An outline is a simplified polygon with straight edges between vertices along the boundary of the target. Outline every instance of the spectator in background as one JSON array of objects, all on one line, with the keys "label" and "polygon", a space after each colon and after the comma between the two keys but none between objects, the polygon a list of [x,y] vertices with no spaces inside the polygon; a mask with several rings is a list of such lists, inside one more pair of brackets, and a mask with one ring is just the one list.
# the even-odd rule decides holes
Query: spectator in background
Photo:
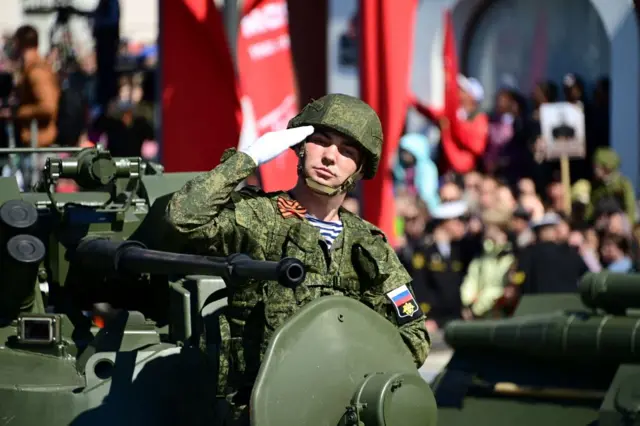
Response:
[{"label": "spectator in background", "polygon": [[514,186],[523,173],[527,174],[530,161],[530,155],[526,143],[526,133],[524,115],[524,100],[513,88],[502,88],[496,96],[496,107],[489,124],[488,145],[483,160],[485,172],[491,175],[500,176],[512,185]]},{"label": "spectator in background", "polygon": [[536,235],[536,242],[523,250],[518,255],[514,270],[509,279],[509,289],[505,289],[505,298],[513,301],[517,293],[524,294],[554,293],[573,292],[577,291],[578,280],[588,269],[577,250],[567,244],[559,243],[558,226],[561,220],[556,213],[546,213],[542,219],[532,224],[532,228]]},{"label": "spectator in background", "polygon": [[395,202],[396,213],[395,224],[395,231],[397,239],[397,247],[403,246],[406,242],[406,238],[404,228],[405,222],[405,218],[411,215],[414,210],[417,197],[416,195],[412,195],[401,189],[396,195]]},{"label": "spectator in background", "polygon": [[603,238],[601,244],[601,253],[602,259],[608,271],[616,273],[629,273],[634,272],[633,262],[630,256],[630,244],[628,239],[624,236],[611,233],[607,233]]},{"label": "spectator in background", "polygon": [[597,205],[607,199],[615,200],[618,204],[624,210],[631,221],[635,220],[635,195],[633,186],[627,178],[621,175],[619,171],[620,159],[617,153],[610,148],[599,148],[594,155],[594,174],[596,181],[591,194],[591,203],[587,212],[588,217],[592,216]]},{"label": "spectator in background", "polygon": [[510,270],[515,259],[513,245],[509,238],[509,228],[511,216],[510,210],[498,207],[483,212],[482,218],[485,226],[483,251],[482,255],[472,261],[460,289],[463,308],[462,317],[467,320],[490,316],[497,301],[503,295],[506,276]]},{"label": "spectator in background", "polygon": [[571,231],[567,241],[569,246],[577,250],[584,262],[590,272],[600,272],[602,268],[598,254],[598,246],[591,246],[586,235],[586,231],[573,230]]},{"label": "spectator in background", "polygon": [[449,321],[460,318],[462,309],[460,294],[460,288],[466,271],[460,247],[460,243],[466,232],[465,220],[468,212],[467,206],[464,201],[442,203],[432,214],[432,239],[424,246],[423,257],[425,262],[426,308],[428,313],[427,328],[431,331],[441,328]]},{"label": "spectator in background", "polygon": [[442,184],[439,190],[439,197],[442,202],[447,202],[458,201],[462,199],[463,195],[463,191],[461,187],[456,183],[452,181],[450,181]]},{"label": "spectator in background", "polygon": [[517,203],[512,191],[510,187],[503,183],[500,183],[496,189],[495,197],[497,205],[506,210],[511,211],[515,210]]},{"label": "spectator in background", "polygon": [[535,221],[533,222],[540,220],[544,214],[544,207],[542,203],[538,197],[534,195],[522,195],[519,201],[521,206],[530,214],[530,220]]},{"label": "spectator in background", "polygon": [[529,226],[529,223],[531,219],[531,213],[525,209],[522,205],[518,205],[514,211],[511,220],[510,231],[514,237],[517,248],[523,248],[534,242],[534,235]]},{"label": "spectator in background", "polygon": [[482,184],[482,175],[475,171],[473,171],[464,175],[464,194],[463,198],[467,201],[470,211],[476,211],[479,207],[481,186]]},{"label": "spectator in background", "polygon": [[510,89],[503,88],[496,94],[495,109],[489,121],[488,141],[483,160],[485,172],[491,175],[495,175],[499,171],[505,167],[503,154],[506,150],[506,146],[510,143],[515,133],[513,124],[515,120],[514,111],[515,100]]},{"label": "spectator in background", "polygon": [[581,77],[574,73],[567,73],[563,79],[563,89],[564,97],[566,101],[575,105],[581,109],[585,116],[585,125],[589,128],[586,133],[586,154],[585,158],[577,159],[572,159],[570,163],[570,169],[572,182],[579,179],[589,179],[592,175],[592,169],[591,164],[595,149],[596,144],[593,137],[594,135],[590,132],[592,117],[592,110],[591,106],[587,101],[584,81]]},{"label": "spectator in background", "polygon": [[[17,29],[12,41],[12,60],[19,61],[20,65],[20,73],[16,90],[19,104],[14,117],[19,138],[23,145],[30,146],[32,137],[37,137],[37,145],[42,148],[55,143],[58,132],[56,124],[60,94],[60,89],[57,78],[51,67],[40,55],[38,50],[39,42],[38,33],[34,27],[26,25]],[[3,108],[0,113],[5,118],[11,117],[11,111]],[[37,135],[32,135],[31,126],[33,119],[37,124]]]},{"label": "spectator in background", "polygon": [[479,206],[481,210],[485,210],[489,208],[494,205],[497,200],[496,195],[498,184],[497,180],[493,177],[488,176],[483,179],[480,190],[480,199]]},{"label": "spectator in background", "polygon": [[429,213],[426,204],[419,197],[414,197],[409,205],[404,209],[403,213],[405,240],[404,244],[397,250],[398,257],[413,279],[413,289],[417,300],[420,307],[425,314],[429,311],[429,304],[430,300],[428,290],[428,280],[426,256],[426,247],[428,243],[425,237],[425,230],[429,217]]},{"label": "spectator in background", "polygon": [[526,126],[527,142],[531,153],[530,162],[530,168],[531,176],[535,183],[537,192],[542,193],[550,181],[553,174],[558,167],[555,163],[545,162],[545,144],[541,137],[540,108],[543,104],[557,102],[558,98],[558,86],[549,80],[537,83],[532,93],[533,109]]},{"label": "spectator in background", "polygon": [[484,155],[486,147],[488,134],[488,116],[480,110],[480,105],[484,97],[484,89],[477,79],[458,75],[459,99],[460,105],[453,127],[444,114],[444,110],[429,107],[422,104],[415,98],[410,100],[411,104],[422,114],[439,125],[441,134],[441,154],[439,164],[441,174],[452,172],[464,174],[475,170],[479,162]]},{"label": "spectator in background", "polygon": [[581,179],[574,184],[571,189],[571,222],[574,228],[586,228],[587,224],[586,217],[587,209],[590,203],[591,189],[591,185],[589,181]]},{"label": "spectator in background", "polygon": [[396,192],[400,187],[410,194],[417,194],[427,206],[430,211],[438,207],[440,201],[438,195],[438,171],[436,166],[431,157],[434,146],[425,135],[414,133],[404,135],[400,140],[398,154],[393,169]]},{"label": "spectator in background", "polygon": [[528,178],[523,178],[518,181],[518,188],[519,196],[526,195],[536,196],[536,189],[535,184],[532,179]]},{"label": "spectator in background", "polygon": [[621,211],[616,211],[609,216],[608,221],[606,228],[606,232],[610,234],[615,234],[627,238],[631,238],[632,234],[632,230],[631,223],[625,213]]},{"label": "spectator in background", "polygon": [[565,193],[565,188],[562,182],[558,181],[553,181],[547,186],[546,195],[546,203],[548,208],[559,214],[560,214],[566,211],[566,198],[568,194]]},{"label": "spectator in background", "polygon": [[569,222],[564,214],[558,214],[558,223],[556,227],[557,237],[557,241],[560,243],[567,243],[570,237],[571,229]]}]

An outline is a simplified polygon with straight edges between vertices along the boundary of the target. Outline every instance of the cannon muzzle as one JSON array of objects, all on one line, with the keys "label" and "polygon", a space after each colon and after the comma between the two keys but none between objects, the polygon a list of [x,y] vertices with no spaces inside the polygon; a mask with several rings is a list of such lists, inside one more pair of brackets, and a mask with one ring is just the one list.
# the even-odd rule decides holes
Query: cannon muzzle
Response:
[{"label": "cannon muzzle", "polygon": [[598,308],[603,310],[608,313],[618,315],[624,315],[627,309],[634,308],[640,308],[640,274],[625,274],[606,272],[588,273],[583,276],[579,283],[579,292],[583,303],[588,307],[594,309]]}]

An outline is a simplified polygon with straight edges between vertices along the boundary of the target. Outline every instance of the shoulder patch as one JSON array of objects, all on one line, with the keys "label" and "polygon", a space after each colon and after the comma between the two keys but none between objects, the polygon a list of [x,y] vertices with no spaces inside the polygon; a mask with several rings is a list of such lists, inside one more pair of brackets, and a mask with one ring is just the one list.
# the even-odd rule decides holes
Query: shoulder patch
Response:
[{"label": "shoulder patch", "polygon": [[423,313],[408,287],[405,284],[385,294],[394,306],[397,317],[398,324],[401,325],[411,321],[412,320],[421,317]]}]

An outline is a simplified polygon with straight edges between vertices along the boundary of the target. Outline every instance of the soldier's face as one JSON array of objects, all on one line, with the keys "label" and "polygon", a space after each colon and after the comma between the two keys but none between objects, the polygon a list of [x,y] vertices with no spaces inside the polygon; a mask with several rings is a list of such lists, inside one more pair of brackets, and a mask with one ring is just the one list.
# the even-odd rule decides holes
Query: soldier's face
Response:
[{"label": "soldier's face", "polygon": [[358,170],[358,165],[360,164],[361,156],[359,149],[348,139],[337,133],[329,131],[317,131],[308,138],[306,145],[304,169],[307,175],[317,182],[328,186],[335,187],[339,186]]},{"label": "soldier's face", "polygon": [[602,167],[598,165],[595,165],[594,168],[594,174],[596,178],[601,180],[605,178],[607,175],[607,174],[606,170]]}]

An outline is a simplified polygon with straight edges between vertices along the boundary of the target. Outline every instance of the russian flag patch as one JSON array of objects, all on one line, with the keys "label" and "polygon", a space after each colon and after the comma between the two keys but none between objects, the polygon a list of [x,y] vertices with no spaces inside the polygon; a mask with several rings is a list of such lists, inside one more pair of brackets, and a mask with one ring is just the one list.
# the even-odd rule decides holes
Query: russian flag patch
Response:
[{"label": "russian flag patch", "polygon": [[387,293],[386,295],[391,301],[394,306],[399,319],[405,319],[412,318],[421,313],[417,303],[409,289],[406,285],[403,285]]}]

